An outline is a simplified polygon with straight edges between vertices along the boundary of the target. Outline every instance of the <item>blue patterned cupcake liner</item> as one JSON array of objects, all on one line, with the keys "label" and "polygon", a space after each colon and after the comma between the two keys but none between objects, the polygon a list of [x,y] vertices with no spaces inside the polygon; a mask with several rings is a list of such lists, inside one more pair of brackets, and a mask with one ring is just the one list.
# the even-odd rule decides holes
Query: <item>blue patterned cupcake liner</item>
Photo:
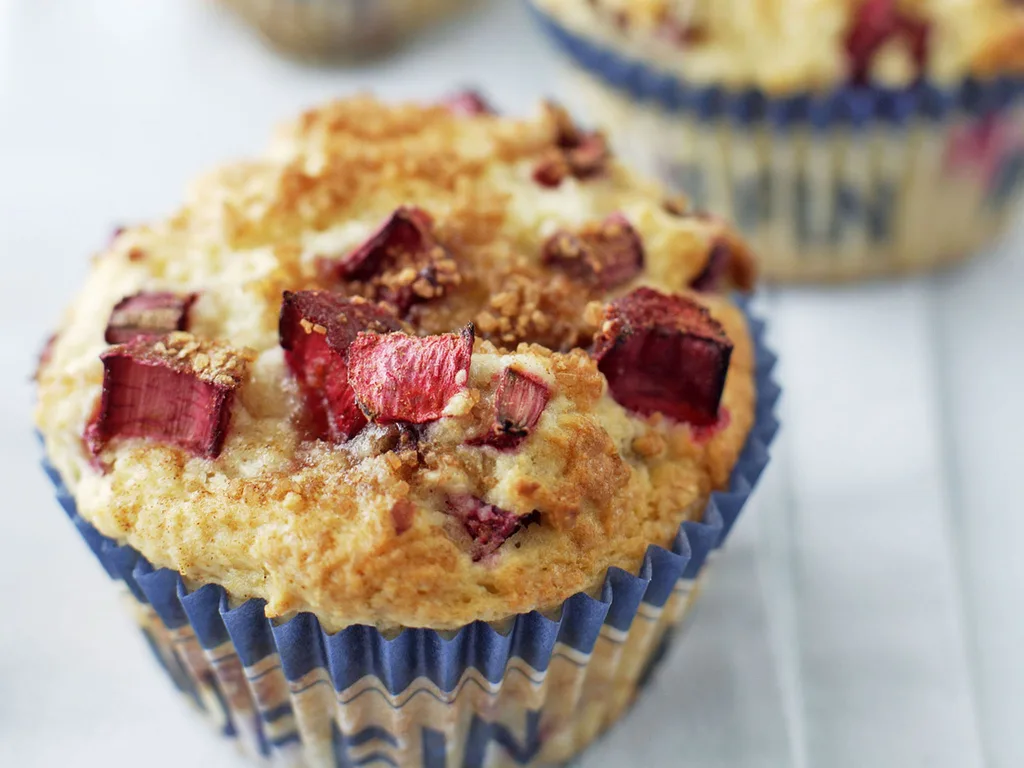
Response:
[{"label": "blue patterned cupcake liner", "polygon": [[781,280],[842,280],[920,270],[963,259],[983,248],[1003,231],[1024,202],[1024,78],[970,79],[946,88],[927,81],[904,89],[845,85],[829,92],[772,97],[757,89],[735,90],[689,83],[575,31],[534,7],[539,23],[574,65],[573,91],[589,114],[609,130],[621,153],[691,197],[697,207],[723,215],[743,231],[760,257],[765,278]]},{"label": "blue patterned cupcake liner", "polygon": [[224,734],[236,738],[245,752],[266,763],[337,768],[372,764],[437,768],[554,764],[573,758],[618,718],[648,678],[687,611],[708,557],[724,542],[769,460],[768,449],[779,427],[774,412],[781,391],[771,376],[777,359],[764,344],[764,323],[751,317],[750,326],[755,343],[758,401],[754,426],[731,478],[729,491],[712,493],[701,522],[683,522],[670,550],[651,545],[637,574],[611,567],[597,596],[578,593],[564,602],[556,618],[536,612],[518,615],[499,628],[479,621],[452,633],[410,628],[392,636],[367,626],[352,626],[332,635],[325,632],[312,614],[301,614],[281,624],[267,619],[261,599],[235,605],[221,587],[210,584],[190,591],[176,571],[154,568],[137,551],[100,534],[77,513],[75,502],[56,470],[44,460],[44,468],[56,488],[57,499],[110,576],[124,585],[132,610],[156,656],[179,690],[208,713]]},{"label": "blue patterned cupcake liner", "polygon": [[469,0],[220,0],[256,28],[274,46],[295,55],[314,58],[363,56],[380,52],[391,47],[419,27],[465,4]]}]

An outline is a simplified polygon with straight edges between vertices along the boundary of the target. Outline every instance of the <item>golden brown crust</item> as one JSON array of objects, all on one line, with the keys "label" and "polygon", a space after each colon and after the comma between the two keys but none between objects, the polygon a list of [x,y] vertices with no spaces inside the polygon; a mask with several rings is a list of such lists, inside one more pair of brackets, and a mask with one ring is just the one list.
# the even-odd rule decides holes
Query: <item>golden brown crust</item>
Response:
[{"label": "golden brown crust", "polygon": [[[234,599],[264,598],[272,618],[310,610],[331,630],[353,623],[444,628],[555,606],[577,590],[595,588],[611,564],[635,570],[649,544],[669,544],[682,520],[701,515],[711,489],[724,486],[749,431],[754,414],[753,353],[742,314],[721,297],[693,293],[722,322],[735,346],[723,401],[730,423],[706,442],[684,424],[631,414],[609,396],[603,377],[585,350],[602,302],[644,283],[681,293],[706,268],[716,243],[734,235],[719,222],[666,212],[661,189],[639,181],[614,161],[596,176],[544,189],[532,179],[533,166],[557,141],[559,128],[550,109],[531,121],[454,117],[439,107],[387,106],[362,97],[308,112],[280,133],[267,158],[219,169],[196,184],[184,209],[166,221],[125,231],[99,257],[40,374],[37,424],[84,517],[105,534],[138,548],[153,564],[177,569],[192,583],[222,583]],[[441,296],[417,296],[405,319],[420,334],[448,333],[475,321],[477,337],[466,387],[449,401],[440,420],[419,427],[371,424],[341,446],[310,439],[302,427],[303,404],[279,346],[277,326],[282,292],[318,288],[358,295],[371,292],[372,283],[339,280],[331,265],[348,255],[400,205],[416,205],[432,217],[434,234],[457,270]],[[204,372],[233,376],[230,360],[211,353],[213,340],[251,351],[222,454],[211,461],[149,440],[118,440],[102,453],[108,473],[94,469],[80,439],[100,391],[104,329],[112,307],[126,295],[157,290],[197,293],[188,332],[166,342]],[[578,229],[620,211],[644,240],[645,271],[610,293],[544,265],[542,243],[559,229]],[[550,387],[550,399],[528,437],[513,451],[471,444],[492,422],[497,380],[510,365]],[[474,561],[468,534],[447,511],[446,499],[467,493],[529,522],[492,555]]]},{"label": "golden brown crust", "polygon": [[990,34],[985,36],[985,42],[979,48],[972,60],[973,69],[976,74],[983,77],[992,77],[1012,73],[1019,74],[1024,73],[1024,10],[1018,12],[1019,17],[1016,22],[1003,25],[994,20]]}]

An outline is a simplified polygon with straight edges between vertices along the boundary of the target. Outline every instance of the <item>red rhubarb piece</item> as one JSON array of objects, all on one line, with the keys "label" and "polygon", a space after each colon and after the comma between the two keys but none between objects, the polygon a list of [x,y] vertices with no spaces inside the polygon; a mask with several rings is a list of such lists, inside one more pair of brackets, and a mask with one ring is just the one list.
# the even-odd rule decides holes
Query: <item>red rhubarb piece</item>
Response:
[{"label": "red rhubarb piece", "polygon": [[701,44],[707,41],[708,32],[706,27],[683,20],[673,14],[665,16],[660,22],[657,29],[657,33],[659,37],[669,42],[682,47]]},{"label": "red rhubarb piece", "polygon": [[495,417],[496,427],[501,434],[516,437],[524,437],[530,433],[539,420],[551,396],[551,392],[546,384],[532,375],[515,367],[509,367],[503,371],[495,396]]},{"label": "red rhubarb piece", "polygon": [[550,101],[543,104],[544,109],[555,125],[555,137],[557,146],[564,149],[572,148],[578,145],[583,134],[576,125],[568,111],[560,105]]},{"label": "red rhubarb piece", "polygon": [[606,138],[600,132],[585,132],[578,129],[573,122],[567,111],[559,106],[548,103],[547,108],[556,126],[555,147],[546,153],[534,168],[533,177],[536,182],[547,187],[557,187],[569,174],[581,181],[604,173],[610,153]]},{"label": "red rhubarb piece", "polygon": [[434,244],[432,232],[432,218],[422,209],[408,206],[404,206],[395,210],[391,215],[366,242],[342,260],[338,265],[338,272],[343,278],[366,280],[379,273],[388,257],[405,253],[414,252]]},{"label": "red rhubarb piece", "polygon": [[114,308],[109,319],[105,334],[105,341],[110,344],[119,344],[127,342],[137,337],[154,338],[176,331],[184,331],[188,329],[189,313],[198,296],[194,294],[181,295],[165,292],[140,292],[121,300]]},{"label": "red rhubarb piece", "polygon": [[706,267],[698,276],[691,281],[690,286],[695,290],[701,292],[715,292],[721,290],[730,271],[732,256],[731,250],[727,242],[718,239],[712,247]]},{"label": "red rhubarb piece", "polygon": [[469,89],[449,95],[441,102],[453,115],[462,116],[493,115],[497,113],[481,94],[474,90]]},{"label": "red rhubarb piece", "polygon": [[179,446],[197,455],[213,459],[220,455],[227,432],[235,393],[244,378],[247,362],[244,357],[223,346],[201,341],[186,333],[173,333],[158,339],[136,338],[125,344],[113,347],[101,355],[104,367],[103,390],[98,408],[86,431],[87,445],[97,455],[114,438],[146,438]]},{"label": "red rhubarb piece", "polygon": [[928,24],[899,10],[895,0],[865,0],[859,7],[846,41],[846,45],[850,64],[850,76],[855,83],[864,84],[870,80],[870,71],[876,55],[891,40],[898,39],[906,46],[921,73],[927,63],[930,28]]},{"label": "red rhubarb piece", "polygon": [[466,387],[474,342],[474,330],[472,324],[458,334],[415,337],[400,333],[386,335],[362,334],[352,343],[349,352],[349,380],[358,403],[368,418],[377,423],[403,422],[421,424],[440,419],[450,399]]},{"label": "red rhubarb piece", "polygon": [[567,149],[566,154],[571,173],[576,179],[585,179],[602,174],[605,169],[607,160],[610,154],[607,142],[602,134],[594,132],[583,134],[577,144]]},{"label": "red rhubarb piece", "polygon": [[303,291],[284,294],[279,325],[280,342],[287,362],[297,381],[304,398],[314,433],[317,437],[337,443],[347,441],[366,425],[367,420],[356,403],[348,379],[348,358],[350,346],[362,330],[383,333],[399,330],[402,326],[393,313],[383,307],[359,298],[351,299],[324,291]]},{"label": "red rhubarb piece", "polygon": [[425,301],[442,296],[447,286],[459,282],[457,267],[451,255],[436,239],[433,233],[433,220],[427,212],[417,207],[403,206],[394,211],[379,229],[361,246],[337,263],[335,272],[342,280],[366,282],[373,285],[373,299],[393,304],[402,315],[416,302]]},{"label": "red rhubarb piece", "polygon": [[756,283],[757,273],[753,258],[746,244],[737,236],[730,231],[724,220],[712,214],[691,210],[688,201],[680,196],[663,200],[663,207],[665,211],[679,218],[691,218],[717,227],[719,233],[715,238],[704,270],[691,280],[690,287],[700,292],[718,292],[728,288],[735,288],[744,291],[752,291]]},{"label": "red rhubarb piece", "polygon": [[562,151],[552,151],[539,161],[533,171],[533,179],[542,186],[549,188],[557,188],[570,173],[568,162]]},{"label": "red rhubarb piece", "polygon": [[577,179],[584,180],[600,175],[605,172],[610,154],[606,139],[599,133],[578,134],[579,138],[565,147],[560,140],[558,149],[552,149],[546,153],[534,168],[533,177],[536,182],[546,187],[558,187],[565,178],[570,175]]},{"label": "red rhubarb piece", "polygon": [[698,426],[708,426],[716,422],[733,346],[721,326],[703,306],[685,297],[665,295],[648,288],[639,288],[605,307],[605,322],[595,340],[592,352],[615,400],[628,409],[645,415],[660,412],[672,418]]},{"label": "red rhubarb piece", "polygon": [[511,365],[502,372],[495,396],[494,422],[486,434],[470,442],[475,445],[488,445],[501,450],[515,448],[532,432],[551,397],[551,392],[547,384],[532,375]]},{"label": "red rhubarb piece", "polygon": [[691,434],[693,441],[699,445],[706,445],[717,435],[726,429],[731,423],[731,415],[729,411],[726,407],[722,406],[719,411],[719,416],[715,423],[705,426],[700,426],[692,427]]},{"label": "red rhubarb piece", "polygon": [[642,241],[639,235],[622,214],[616,212],[597,225],[585,227],[577,234],[562,231],[555,234],[544,244],[543,257],[545,262],[562,270],[577,278],[592,281],[602,288],[612,288],[626,283],[642,270],[644,261],[644,251]]},{"label": "red rhubarb piece", "polygon": [[416,510],[415,504],[406,497],[395,502],[392,507],[391,512],[392,520],[396,534],[401,535],[411,528],[415,518]]},{"label": "red rhubarb piece", "polygon": [[522,516],[485,502],[478,498],[468,494],[461,494],[448,497],[446,504],[448,513],[461,522],[466,532],[473,539],[472,555],[473,561],[479,561],[496,551],[510,537],[522,528],[536,520],[536,513]]}]

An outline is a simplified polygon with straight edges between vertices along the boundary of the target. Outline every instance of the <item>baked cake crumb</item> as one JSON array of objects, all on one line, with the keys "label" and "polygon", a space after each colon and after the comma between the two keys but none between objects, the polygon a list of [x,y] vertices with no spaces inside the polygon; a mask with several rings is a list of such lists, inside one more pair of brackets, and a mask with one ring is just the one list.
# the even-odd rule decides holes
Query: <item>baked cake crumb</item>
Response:
[{"label": "baked cake crumb", "polygon": [[[311,611],[330,632],[355,623],[447,629],[554,606],[601,583],[609,566],[636,570],[650,544],[670,544],[683,520],[700,518],[712,489],[724,487],[754,420],[753,349],[744,316],[725,293],[751,284],[747,271],[714,267],[723,240],[744,266],[749,256],[738,237],[717,219],[664,208],[664,190],[631,174],[591,135],[550,104],[525,121],[501,118],[476,108],[386,103],[362,96],[312,109],[278,131],[265,156],[207,173],[189,190],[184,207],[165,220],[124,230],[100,254],[39,370],[37,424],[82,516],[102,532],[137,549],[155,566],[176,569],[190,582],[222,584],[234,600],[261,598],[273,619]],[[594,347],[610,306],[630,305],[652,288],[707,313],[732,347],[722,390],[700,389],[699,410],[671,406],[674,418],[634,407],[618,379],[601,372],[608,357]],[[141,334],[134,319],[120,324],[133,338],[113,348],[104,338],[114,308],[133,296],[193,297],[186,315],[168,312],[144,331],[184,324],[161,336]],[[123,388],[113,429],[88,442],[116,358]],[[546,256],[546,246],[557,233],[572,233],[585,265]],[[569,169],[556,186],[537,182],[535,168],[556,153]],[[653,331],[635,316],[628,332],[641,341]],[[710,271],[723,275],[702,293],[692,289]],[[708,425],[702,415],[717,405],[729,417]],[[667,398],[692,395],[663,385]]]}]

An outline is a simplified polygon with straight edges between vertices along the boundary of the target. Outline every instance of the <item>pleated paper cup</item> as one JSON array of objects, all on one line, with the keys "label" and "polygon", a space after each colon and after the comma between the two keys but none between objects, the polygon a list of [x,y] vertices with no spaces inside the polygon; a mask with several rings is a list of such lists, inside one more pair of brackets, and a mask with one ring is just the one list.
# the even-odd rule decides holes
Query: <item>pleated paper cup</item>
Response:
[{"label": "pleated paper cup", "polygon": [[63,507],[109,575],[123,586],[132,612],[155,655],[177,688],[247,753],[262,764],[330,768],[374,764],[419,768],[487,768],[559,764],[578,754],[622,715],[653,672],[681,621],[687,616],[710,555],[724,542],[768,461],[768,449],[779,426],[773,414],[780,390],[771,378],[776,358],[765,346],[763,322],[750,320],[756,346],[758,399],[755,424],[733,473],[728,491],[713,494],[700,522],[683,522],[671,548],[651,546],[638,573],[611,568],[596,594],[575,594],[554,612],[521,614],[500,626],[477,622],[450,633],[414,628],[387,635],[369,626],[353,626],[329,635],[313,615],[301,614],[281,624],[267,619],[260,599],[236,605],[219,585],[188,588],[178,572],[154,568],[136,551],[101,535],[77,513],[74,500],[51,465],[43,463]]},{"label": "pleated paper cup", "polygon": [[337,58],[357,58],[379,53],[392,48],[420,28],[468,4],[469,0],[220,0],[252,25],[275,47],[292,55],[314,59]]},{"label": "pleated paper cup", "polygon": [[758,255],[762,276],[773,281],[844,281],[921,271],[961,261],[990,245],[1011,224],[1024,203],[1024,79],[969,80],[944,89],[925,82],[903,90],[847,86],[828,93],[772,98],[757,90],[739,91],[690,84],[568,30],[538,10],[537,19],[570,60],[572,89],[582,109],[607,130],[620,153],[690,197],[696,207],[721,215],[738,226]]}]

